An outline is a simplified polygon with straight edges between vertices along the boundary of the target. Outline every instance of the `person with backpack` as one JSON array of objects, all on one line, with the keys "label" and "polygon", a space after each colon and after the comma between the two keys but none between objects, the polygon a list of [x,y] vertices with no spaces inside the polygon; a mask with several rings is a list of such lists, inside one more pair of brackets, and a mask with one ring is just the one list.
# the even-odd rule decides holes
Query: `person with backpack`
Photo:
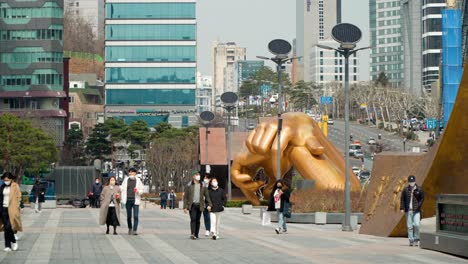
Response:
[{"label": "person with backpack", "polygon": [[278,218],[278,227],[274,230],[278,235],[281,232],[285,234],[287,233],[287,228],[285,214],[285,204],[290,202],[290,192],[288,187],[283,180],[278,180],[275,185],[274,190],[270,198],[269,202],[268,211],[276,211]]},{"label": "person with backpack", "polygon": [[161,209],[166,209],[168,196],[167,192],[163,189],[162,190],[160,193],[160,205]]},{"label": "person with backpack", "polygon": [[416,180],[415,176],[411,175],[408,178],[408,186],[404,188],[401,194],[400,207],[401,212],[406,214],[408,236],[409,242],[409,246],[419,246],[419,239],[420,241],[419,233],[421,214],[420,216],[422,206],[424,201],[424,193],[420,187],[416,184]]},{"label": "person with backpack", "polygon": [[212,239],[215,240],[219,239],[219,227],[220,223],[221,215],[224,210],[226,203],[226,196],[223,189],[218,186],[218,180],[215,178],[211,178],[210,185],[208,191],[210,199],[212,203],[210,214],[210,220],[211,224],[210,228]]}]

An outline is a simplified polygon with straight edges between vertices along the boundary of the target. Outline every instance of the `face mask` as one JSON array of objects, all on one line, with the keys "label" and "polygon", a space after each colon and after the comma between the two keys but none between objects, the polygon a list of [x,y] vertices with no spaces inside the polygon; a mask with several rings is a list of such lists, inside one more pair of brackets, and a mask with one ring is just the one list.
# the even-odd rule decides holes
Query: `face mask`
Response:
[{"label": "face mask", "polygon": [[130,175],[129,177],[133,180],[134,178],[135,180],[135,175]]},{"label": "face mask", "polygon": [[99,181],[94,182],[97,184],[99,184]]},{"label": "face mask", "polygon": [[195,175],[195,180],[198,181],[200,180],[200,176],[198,174],[196,177]]},{"label": "face mask", "polygon": [[204,183],[208,184],[210,182],[208,181],[210,180],[206,179],[205,178]]},{"label": "face mask", "polygon": [[115,181],[110,181],[110,185],[115,185]]},{"label": "face mask", "polygon": [[278,190],[279,189],[283,187],[281,185],[277,185]]},{"label": "face mask", "polygon": [[4,182],[8,187],[11,183],[11,181],[6,181]]},{"label": "face mask", "polygon": [[214,187],[217,187],[218,186],[218,182],[213,182],[210,184]]},{"label": "face mask", "polygon": [[414,187],[416,183],[415,182],[411,182],[408,184],[412,187]]}]

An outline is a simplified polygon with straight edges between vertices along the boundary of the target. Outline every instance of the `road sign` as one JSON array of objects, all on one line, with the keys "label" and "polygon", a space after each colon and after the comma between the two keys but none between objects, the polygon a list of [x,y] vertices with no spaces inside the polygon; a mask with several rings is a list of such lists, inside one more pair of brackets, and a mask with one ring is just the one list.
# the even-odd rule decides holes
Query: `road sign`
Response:
[{"label": "road sign", "polygon": [[333,100],[333,98],[332,97],[322,96],[320,98],[320,104],[332,104]]},{"label": "road sign", "polygon": [[272,87],[273,86],[266,84],[262,84],[260,88],[261,90],[262,95],[266,96],[270,91],[271,93]]},{"label": "road sign", "polygon": [[434,129],[436,128],[437,120],[435,118],[431,118],[426,120],[426,124],[428,129]]}]

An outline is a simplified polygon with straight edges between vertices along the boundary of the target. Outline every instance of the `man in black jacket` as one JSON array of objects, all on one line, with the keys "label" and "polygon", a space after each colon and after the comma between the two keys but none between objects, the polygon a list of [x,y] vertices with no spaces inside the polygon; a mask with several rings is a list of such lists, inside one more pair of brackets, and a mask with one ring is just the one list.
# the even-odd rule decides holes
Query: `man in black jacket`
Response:
[{"label": "man in black jacket", "polygon": [[406,213],[407,224],[409,243],[410,246],[418,246],[419,242],[420,214],[421,208],[424,201],[424,193],[420,187],[416,184],[416,180],[415,176],[411,175],[408,178],[409,185],[405,188],[403,190],[401,194],[400,209],[402,213]]}]

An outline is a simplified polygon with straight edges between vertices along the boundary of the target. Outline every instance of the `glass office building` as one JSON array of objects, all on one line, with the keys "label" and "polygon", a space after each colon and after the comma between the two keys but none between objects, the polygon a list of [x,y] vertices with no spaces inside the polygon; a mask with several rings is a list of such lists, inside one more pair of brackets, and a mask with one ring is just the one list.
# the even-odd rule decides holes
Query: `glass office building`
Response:
[{"label": "glass office building", "polygon": [[64,70],[63,65],[63,0],[3,0],[0,4],[0,114],[8,112],[21,117],[31,118],[34,124],[42,126],[49,134],[53,136],[58,146],[62,146],[64,139],[65,124],[67,113],[62,108],[65,102],[66,96],[63,85]]},{"label": "glass office building", "polygon": [[106,5],[106,16],[105,35],[106,39],[105,58],[106,117],[122,118],[127,124],[135,120],[145,120],[150,127],[162,122],[167,122],[176,127],[184,127],[197,123],[195,102],[196,94],[196,0],[148,0],[137,2],[129,0],[107,0]]}]

